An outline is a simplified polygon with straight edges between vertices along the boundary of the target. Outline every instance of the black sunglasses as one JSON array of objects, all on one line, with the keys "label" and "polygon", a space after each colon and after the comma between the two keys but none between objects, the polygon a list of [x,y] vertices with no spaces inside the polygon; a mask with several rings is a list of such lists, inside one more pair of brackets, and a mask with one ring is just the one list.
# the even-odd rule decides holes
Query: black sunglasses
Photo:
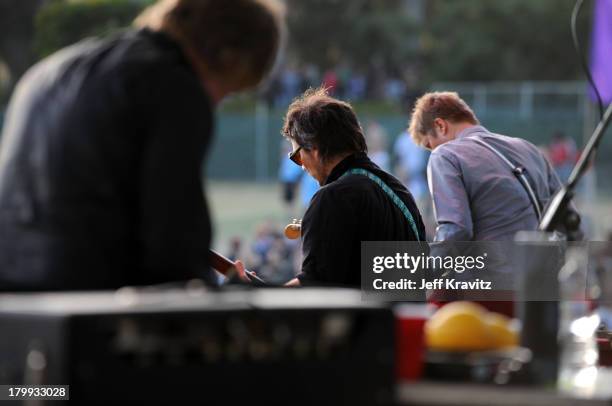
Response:
[{"label": "black sunglasses", "polygon": [[288,158],[297,165],[302,167],[302,163],[299,155],[298,155],[300,150],[302,149],[302,146],[299,146],[296,150],[289,153],[288,154]]}]

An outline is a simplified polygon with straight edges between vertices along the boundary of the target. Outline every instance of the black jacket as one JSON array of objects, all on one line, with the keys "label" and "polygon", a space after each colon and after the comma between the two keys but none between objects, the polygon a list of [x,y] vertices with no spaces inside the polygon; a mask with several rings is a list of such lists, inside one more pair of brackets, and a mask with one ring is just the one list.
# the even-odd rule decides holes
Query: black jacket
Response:
[{"label": "black jacket", "polygon": [[111,39],[101,40],[89,39],[60,51],[31,68],[18,85],[8,108],[0,149],[0,290],[100,289],[174,281],[207,276],[207,251],[210,241],[211,227],[201,180],[203,159],[210,143],[213,124],[212,105],[178,45],[165,35],[143,30],[126,32]]},{"label": "black jacket", "polygon": [[303,249],[304,258],[301,273],[298,277],[303,285],[316,284],[326,284],[359,287],[360,283],[361,241],[416,241],[416,237],[406,217],[379,185],[366,176],[355,174],[343,175],[352,168],[365,169],[380,178],[404,203],[414,218],[421,242],[426,240],[424,225],[419,211],[410,192],[395,178],[378,167],[364,154],[355,154],[346,158],[335,167],[327,178],[324,186],[313,196],[302,223]]}]

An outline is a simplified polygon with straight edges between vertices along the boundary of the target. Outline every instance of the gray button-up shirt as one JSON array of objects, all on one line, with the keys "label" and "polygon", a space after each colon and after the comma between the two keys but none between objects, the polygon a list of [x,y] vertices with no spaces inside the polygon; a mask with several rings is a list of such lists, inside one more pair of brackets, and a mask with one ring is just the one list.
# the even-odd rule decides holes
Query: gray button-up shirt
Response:
[{"label": "gray button-up shirt", "polygon": [[435,218],[438,224],[434,241],[480,241],[484,240],[503,241],[512,240],[516,232],[523,230],[535,230],[538,225],[537,215],[525,189],[506,164],[490,150],[474,141],[472,137],[479,137],[497,149],[512,162],[524,168],[528,179],[543,207],[561,185],[560,181],[548,161],[537,147],[523,139],[494,134],[481,126],[473,126],[460,132],[454,140],[440,145],[432,152],[428,166],[428,182],[433,201]]}]

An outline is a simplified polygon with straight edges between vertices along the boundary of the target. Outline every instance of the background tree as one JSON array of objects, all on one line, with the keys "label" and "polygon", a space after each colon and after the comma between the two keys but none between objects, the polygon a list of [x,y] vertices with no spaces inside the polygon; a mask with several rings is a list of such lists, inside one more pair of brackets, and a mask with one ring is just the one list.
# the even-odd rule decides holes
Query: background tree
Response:
[{"label": "background tree", "polygon": [[418,25],[408,14],[402,11],[403,0],[312,0],[308,1],[296,0],[288,0],[288,22],[290,34],[290,53],[297,59],[317,64],[324,68],[333,67],[340,63],[347,63],[357,68],[366,69],[373,60],[381,61],[387,69],[399,68],[409,62],[416,53],[419,42],[415,41]]},{"label": "background tree", "polygon": [[[35,33],[34,24],[34,19],[39,9],[50,2],[50,0],[0,0],[0,61],[4,63],[8,69],[9,79],[7,95],[16,81],[27,69],[35,59],[35,55],[32,44]],[[0,93],[0,106],[2,103],[2,96]]]},{"label": "background tree", "polygon": [[140,11],[155,0],[80,0],[76,1],[56,0],[0,0],[0,60],[7,65],[9,73],[9,82],[3,98],[0,94],[0,105],[7,99],[11,89],[24,72],[37,60],[65,46],[69,45],[89,36],[106,34],[129,24]]},{"label": "background tree", "polygon": [[[409,6],[419,4],[419,0],[285,0],[288,7],[288,23],[290,35],[288,58],[298,65],[313,64],[324,70],[344,66],[383,81],[387,75],[405,79],[410,76],[423,90],[433,81],[496,80],[573,80],[583,77],[571,41],[569,20],[575,0],[421,0],[427,11],[423,18],[410,13]],[[12,84],[37,59],[88,36],[103,34],[128,25],[139,12],[154,0],[0,0],[0,58],[8,67]],[[579,24],[583,44],[587,45],[591,10],[590,3],[586,2]]]},{"label": "background tree", "polygon": [[125,0],[81,0],[68,2],[62,1],[51,3],[40,9],[35,19],[36,34],[34,40],[34,48],[38,57],[43,57],[59,49],[74,43],[86,37],[106,35],[130,25],[135,17],[149,4],[154,0],[129,1]]},{"label": "background tree", "polygon": [[[573,80],[583,77],[572,42],[570,27],[570,17],[575,0],[508,0],[500,1],[478,0],[429,0],[428,7],[426,29],[424,33],[423,50],[424,62],[428,68],[425,73],[428,81],[439,80],[451,81],[526,80]],[[591,7],[586,2],[578,26],[583,46],[587,47]]]}]

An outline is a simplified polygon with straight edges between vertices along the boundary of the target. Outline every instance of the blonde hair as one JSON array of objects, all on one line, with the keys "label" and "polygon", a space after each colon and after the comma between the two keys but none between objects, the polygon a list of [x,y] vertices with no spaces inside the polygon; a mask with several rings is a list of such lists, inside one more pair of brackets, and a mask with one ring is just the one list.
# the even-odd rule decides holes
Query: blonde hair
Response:
[{"label": "blonde hair", "polygon": [[273,69],[278,54],[283,45],[285,34],[285,8],[278,0],[161,0],[146,9],[135,21],[136,26],[166,32],[184,46],[189,47],[214,75],[232,84],[237,90],[255,86]]},{"label": "blonde hair", "polygon": [[427,135],[433,131],[433,126],[435,118],[440,118],[454,123],[467,122],[475,125],[480,124],[471,108],[459,96],[456,92],[432,92],[422,95],[416,102],[412,114],[410,124],[408,130],[417,145],[423,146]]}]

